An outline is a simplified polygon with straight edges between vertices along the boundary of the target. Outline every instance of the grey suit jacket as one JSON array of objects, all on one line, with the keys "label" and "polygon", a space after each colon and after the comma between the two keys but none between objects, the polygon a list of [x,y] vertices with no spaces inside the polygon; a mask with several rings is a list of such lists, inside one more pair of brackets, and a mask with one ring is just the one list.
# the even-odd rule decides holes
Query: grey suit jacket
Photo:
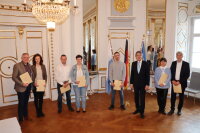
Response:
[{"label": "grey suit jacket", "polygon": [[[26,72],[23,62],[18,62],[20,63],[15,64],[13,68],[12,80],[15,82],[14,90],[15,88],[16,92],[25,92],[26,91],[26,87],[24,87],[22,82],[20,78],[20,75],[26,73]],[[32,75],[32,81],[34,79],[34,75]],[[31,70],[31,66],[28,64],[30,68]]]}]

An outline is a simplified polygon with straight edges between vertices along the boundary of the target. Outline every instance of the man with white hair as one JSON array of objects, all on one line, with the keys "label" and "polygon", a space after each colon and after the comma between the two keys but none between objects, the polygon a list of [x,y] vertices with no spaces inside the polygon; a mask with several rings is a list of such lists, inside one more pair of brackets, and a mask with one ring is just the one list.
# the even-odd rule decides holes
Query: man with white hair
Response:
[{"label": "man with white hair", "polygon": [[190,68],[189,63],[182,60],[183,56],[183,53],[181,52],[177,52],[176,55],[177,60],[173,62],[172,63],[170,70],[171,68],[171,75],[172,75],[171,79],[172,83],[171,100],[171,109],[168,114],[168,115],[172,115],[174,112],[175,108],[176,96],[176,92],[175,94],[173,86],[177,86],[181,84],[182,93],[179,93],[179,102],[177,115],[179,115],[180,117],[184,101],[184,95],[185,89],[187,86],[187,79],[189,78],[190,74]]},{"label": "man with white hair", "polygon": [[14,89],[16,90],[18,97],[18,121],[21,122],[25,119],[26,120],[30,120],[30,118],[28,116],[28,103],[31,90],[32,86],[32,83],[23,83],[21,79],[20,80],[20,75],[24,74],[24,73],[28,72],[28,73],[32,79],[32,80],[34,79],[34,75],[30,65],[29,62],[29,54],[27,53],[23,53],[21,58],[22,60],[22,61],[14,65],[13,69],[12,78],[15,83],[15,85]]}]

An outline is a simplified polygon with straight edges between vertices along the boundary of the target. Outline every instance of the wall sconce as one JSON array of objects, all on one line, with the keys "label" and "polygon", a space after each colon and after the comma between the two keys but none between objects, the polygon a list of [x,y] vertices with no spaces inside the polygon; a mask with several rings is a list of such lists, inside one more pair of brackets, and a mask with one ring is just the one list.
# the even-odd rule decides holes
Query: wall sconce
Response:
[{"label": "wall sconce", "polygon": [[23,38],[24,30],[25,27],[23,26],[18,26],[18,28],[19,38],[22,39]]}]

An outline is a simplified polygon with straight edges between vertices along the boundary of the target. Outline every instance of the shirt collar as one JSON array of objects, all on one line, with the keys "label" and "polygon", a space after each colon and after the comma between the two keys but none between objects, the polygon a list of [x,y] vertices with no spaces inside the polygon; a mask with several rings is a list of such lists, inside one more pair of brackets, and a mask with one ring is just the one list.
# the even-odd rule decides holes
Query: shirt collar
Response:
[{"label": "shirt collar", "polygon": [[161,69],[166,69],[168,67],[166,66],[164,67],[160,66]]},{"label": "shirt collar", "polygon": [[178,64],[182,64],[183,61],[179,62],[177,61]]}]

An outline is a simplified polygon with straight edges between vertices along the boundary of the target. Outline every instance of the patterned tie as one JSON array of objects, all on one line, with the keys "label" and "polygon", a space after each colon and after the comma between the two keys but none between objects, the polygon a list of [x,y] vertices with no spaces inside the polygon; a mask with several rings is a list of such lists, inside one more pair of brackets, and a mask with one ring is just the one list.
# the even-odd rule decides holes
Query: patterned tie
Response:
[{"label": "patterned tie", "polygon": [[140,66],[141,68],[139,60],[137,64],[137,68],[138,74],[140,71]]}]

